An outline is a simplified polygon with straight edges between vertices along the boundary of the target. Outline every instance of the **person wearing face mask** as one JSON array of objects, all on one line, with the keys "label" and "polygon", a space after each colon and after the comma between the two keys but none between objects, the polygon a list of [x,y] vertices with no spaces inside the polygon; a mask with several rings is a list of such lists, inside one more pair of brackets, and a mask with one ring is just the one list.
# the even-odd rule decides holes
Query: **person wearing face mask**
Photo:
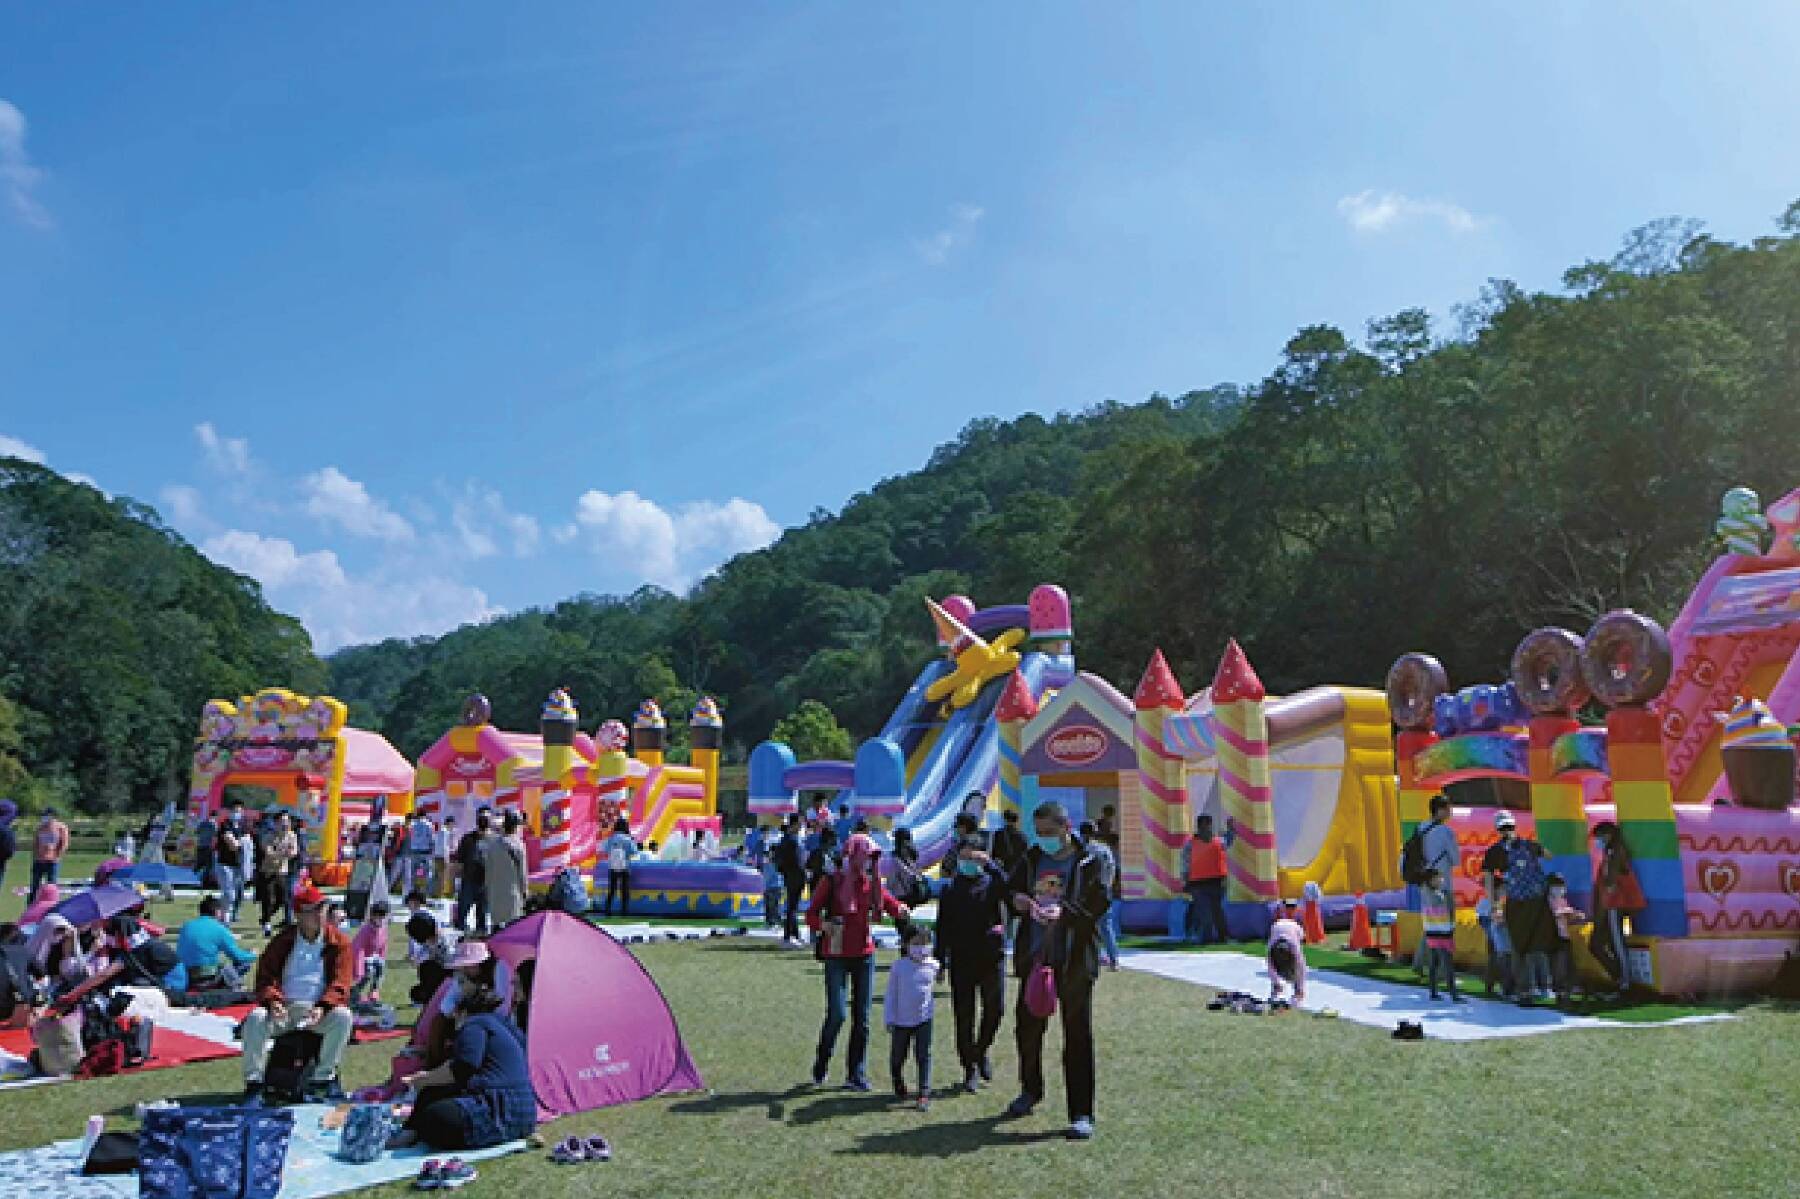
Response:
[{"label": "person wearing face mask", "polygon": [[1014,960],[1021,993],[1014,1015],[1022,1092],[1005,1111],[1008,1118],[1028,1117],[1045,1095],[1041,1050],[1048,1020],[1033,1014],[1027,1003],[1025,982],[1038,965],[1047,965],[1053,971],[1063,1034],[1063,1070],[1071,1139],[1086,1140],[1094,1136],[1095,1061],[1092,1028],[1092,995],[1100,970],[1100,925],[1111,903],[1100,862],[1072,835],[1067,812],[1058,801],[1040,803],[1033,813],[1034,843],[1011,873],[1007,886],[1013,906],[1022,918]]},{"label": "person wearing face mask", "polygon": [[1566,880],[1561,874],[1553,872],[1547,876],[1547,899],[1551,916],[1552,948],[1550,952],[1551,973],[1558,1005],[1563,1006],[1569,1002],[1573,984],[1572,936],[1578,926],[1584,922],[1584,915],[1568,901]]},{"label": "person wearing face mask", "polygon": [[868,835],[852,834],[842,856],[815,884],[806,917],[813,934],[815,953],[824,965],[826,1013],[820,1032],[812,1072],[813,1085],[823,1086],[839,1032],[848,1015],[852,1025],[847,1054],[847,1089],[862,1092],[871,1090],[865,1068],[874,975],[874,945],[871,926],[884,915],[901,923],[909,918],[909,909],[891,895],[881,881],[878,869],[879,852]]},{"label": "person wearing face mask", "polygon": [[1521,1007],[1551,997],[1548,956],[1554,947],[1554,926],[1547,897],[1548,885],[1543,863],[1545,852],[1537,841],[1518,836],[1514,815],[1502,809],[1493,820],[1500,839],[1485,852],[1482,863],[1484,884],[1492,909],[1492,918],[1504,925],[1514,956],[1514,975]]},{"label": "person wearing face mask", "polygon": [[[1004,1006],[1005,927],[1009,908],[1006,875],[985,850],[982,838],[973,832],[960,839],[951,878],[939,898],[935,955],[949,972],[957,1052],[965,1090],[972,1093],[993,1076],[989,1053],[1003,1019]],[[976,1017],[977,1001],[980,1008],[979,1025]]]},{"label": "person wearing face mask", "polygon": [[935,983],[942,967],[932,954],[932,933],[922,927],[913,926],[908,931],[901,955],[890,967],[888,986],[884,1002],[884,1019],[891,1036],[890,1067],[896,1100],[909,1099],[904,1077],[904,1068],[909,1051],[916,1060],[919,1076],[916,1106],[921,1112],[929,1109]]}]

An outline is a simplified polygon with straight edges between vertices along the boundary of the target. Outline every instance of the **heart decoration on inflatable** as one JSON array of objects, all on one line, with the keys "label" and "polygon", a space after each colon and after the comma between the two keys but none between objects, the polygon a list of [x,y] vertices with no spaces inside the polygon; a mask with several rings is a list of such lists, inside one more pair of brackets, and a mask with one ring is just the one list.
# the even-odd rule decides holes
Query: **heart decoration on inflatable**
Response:
[{"label": "heart decoration on inflatable", "polygon": [[1697,872],[1702,889],[1722,905],[1740,881],[1740,867],[1734,862],[1715,862],[1702,859],[1697,864]]},{"label": "heart decoration on inflatable", "polygon": [[1782,889],[1790,897],[1800,901],[1800,862],[1784,862],[1781,875]]}]

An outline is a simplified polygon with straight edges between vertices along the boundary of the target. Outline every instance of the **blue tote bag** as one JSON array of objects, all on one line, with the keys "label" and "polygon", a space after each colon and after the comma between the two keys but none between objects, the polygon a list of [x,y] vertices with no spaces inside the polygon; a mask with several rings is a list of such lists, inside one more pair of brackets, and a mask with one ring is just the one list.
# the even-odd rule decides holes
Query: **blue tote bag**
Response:
[{"label": "blue tote bag", "polygon": [[236,1107],[191,1107],[147,1111],[140,1137],[140,1199],[277,1199],[295,1116],[289,1110]]}]

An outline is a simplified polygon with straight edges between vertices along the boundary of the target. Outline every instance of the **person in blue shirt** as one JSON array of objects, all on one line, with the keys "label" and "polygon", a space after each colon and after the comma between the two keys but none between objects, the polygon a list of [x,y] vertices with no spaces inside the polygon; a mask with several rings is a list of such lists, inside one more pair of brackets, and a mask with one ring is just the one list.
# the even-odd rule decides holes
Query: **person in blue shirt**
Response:
[{"label": "person in blue shirt", "polygon": [[180,969],[185,975],[183,990],[191,991],[220,986],[236,990],[242,983],[240,972],[254,963],[256,957],[240,946],[231,930],[220,918],[224,908],[218,896],[207,895],[200,903],[198,916],[183,926],[178,937],[176,951]]},{"label": "person in blue shirt", "polygon": [[840,804],[838,817],[833,826],[838,844],[842,845],[846,843],[855,830],[856,820],[848,804]]}]

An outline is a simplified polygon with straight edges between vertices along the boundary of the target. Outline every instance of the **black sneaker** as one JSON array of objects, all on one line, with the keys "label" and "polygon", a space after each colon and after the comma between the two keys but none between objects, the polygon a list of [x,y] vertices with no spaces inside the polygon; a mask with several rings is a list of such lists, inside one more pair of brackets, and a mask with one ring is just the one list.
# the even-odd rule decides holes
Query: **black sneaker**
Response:
[{"label": "black sneaker", "polygon": [[993,1069],[991,1060],[987,1055],[983,1055],[979,1063],[978,1067],[981,1077],[984,1082],[991,1082],[993,1078]]},{"label": "black sneaker", "polygon": [[258,1108],[265,1106],[264,1084],[260,1082],[250,1082],[245,1085],[240,1105],[245,1107]]},{"label": "black sneaker", "polygon": [[967,1069],[963,1086],[964,1091],[971,1094],[979,1092],[981,1077],[978,1067],[972,1066]]},{"label": "black sneaker", "polygon": [[1028,1096],[1021,1094],[1012,1101],[1003,1113],[1003,1118],[1018,1119],[1030,1116],[1035,1108],[1037,1101]]}]

